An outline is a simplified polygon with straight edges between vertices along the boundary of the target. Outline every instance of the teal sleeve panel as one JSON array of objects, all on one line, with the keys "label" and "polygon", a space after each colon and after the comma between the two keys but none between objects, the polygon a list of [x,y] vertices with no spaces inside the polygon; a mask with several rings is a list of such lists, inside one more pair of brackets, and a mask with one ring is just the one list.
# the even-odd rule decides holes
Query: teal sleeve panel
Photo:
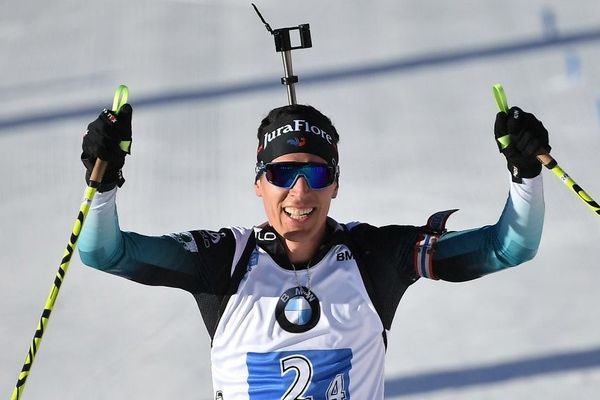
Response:
[{"label": "teal sleeve panel", "polygon": [[198,268],[198,250],[192,234],[188,232],[178,234],[161,236],[146,236],[134,233],[120,231],[115,200],[117,188],[111,191],[97,194],[88,215],[78,241],[79,254],[83,263],[91,267],[132,280],[145,284],[177,287],[192,291],[198,291],[206,283],[206,279],[200,275],[201,269]]},{"label": "teal sleeve panel", "polygon": [[540,174],[537,178],[527,179],[521,184],[511,182],[509,197],[497,224],[474,229],[447,233],[441,236],[436,244],[433,259],[434,277],[449,281],[466,281],[520,264],[533,258],[537,252],[540,243],[544,218],[544,207],[542,178]]}]

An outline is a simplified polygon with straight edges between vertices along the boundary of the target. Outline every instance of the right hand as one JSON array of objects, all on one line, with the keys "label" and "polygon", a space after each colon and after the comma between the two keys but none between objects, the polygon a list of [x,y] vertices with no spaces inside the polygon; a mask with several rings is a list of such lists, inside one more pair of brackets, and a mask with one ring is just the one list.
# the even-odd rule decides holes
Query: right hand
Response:
[{"label": "right hand", "polygon": [[125,181],[121,170],[124,165],[126,153],[130,155],[132,135],[131,123],[132,115],[132,107],[128,104],[124,104],[118,115],[115,112],[104,109],[96,120],[90,123],[83,138],[81,159],[86,169],[86,181],[89,185],[90,180],[90,176],[97,158],[107,162],[108,164],[98,191],[103,192],[113,189],[117,184],[120,188]]},{"label": "right hand", "polygon": [[514,182],[521,183],[523,178],[532,178],[540,174],[542,165],[536,156],[542,153],[546,153],[550,152],[551,148],[549,144],[548,132],[541,122],[532,114],[524,111],[517,107],[511,107],[507,113],[501,112],[497,113],[494,129],[494,134],[496,139],[509,134],[510,140],[510,144],[505,147],[497,140],[496,142],[500,152],[507,158],[507,167],[510,172]]}]

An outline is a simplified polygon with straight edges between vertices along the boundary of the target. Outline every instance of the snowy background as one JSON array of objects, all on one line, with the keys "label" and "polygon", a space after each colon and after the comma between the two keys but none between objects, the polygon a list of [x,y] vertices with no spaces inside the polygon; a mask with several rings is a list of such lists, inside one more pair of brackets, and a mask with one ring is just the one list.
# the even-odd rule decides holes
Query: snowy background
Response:
[{"label": "snowy background", "polygon": [[[271,38],[247,1],[229,0],[32,1],[4,2],[0,16],[0,247],[0,397],[10,397],[74,222],[84,188],[83,168],[79,160],[81,134],[103,107],[110,106],[116,85],[127,83],[134,110],[134,141],[118,202],[122,229],[150,234],[263,222],[262,205],[252,188],[256,126],[267,111],[288,101],[279,80],[283,68]],[[470,1],[290,1],[256,1],[272,28],[310,23],[314,48],[293,52],[294,70],[300,77],[298,101],[312,104],[331,117],[341,134],[341,188],[330,215],[341,221],[358,220],[376,224],[423,224],[429,214],[441,209],[461,208],[448,224],[453,231],[495,223],[508,192],[508,173],[491,136],[496,107],[491,94],[492,83],[503,82],[510,102],[536,114],[550,131],[552,154],[591,196],[600,197],[600,75],[600,2],[593,0]],[[600,220],[556,178],[544,170],[547,213],[545,230],[537,258],[521,267],[460,285],[421,280],[407,292],[398,310],[388,347],[386,382],[388,399],[592,399],[600,393],[600,323],[597,250]],[[84,267],[75,255],[24,392],[24,399],[211,399],[209,341],[194,300],[184,291],[142,286]]]}]

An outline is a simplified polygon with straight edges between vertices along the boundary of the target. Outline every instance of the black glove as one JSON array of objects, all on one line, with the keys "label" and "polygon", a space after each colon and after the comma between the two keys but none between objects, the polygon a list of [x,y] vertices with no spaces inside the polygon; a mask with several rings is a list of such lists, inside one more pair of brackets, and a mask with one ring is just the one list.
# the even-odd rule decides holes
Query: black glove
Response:
[{"label": "black glove", "polygon": [[108,163],[107,168],[101,183],[98,188],[98,192],[103,192],[113,189],[117,184],[120,188],[125,181],[121,170],[124,164],[126,154],[130,154],[132,135],[131,123],[132,115],[132,108],[128,103],[122,106],[118,116],[115,112],[104,109],[96,120],[89,124],[86,132],[83,138],[81,159],[87,170],[86,175],[86,182],[90,184],[90,175],[98,157]]},{"label": "black glove", "polygon": [[494,128],[494,134],[496,139],[509,134],[510,140],[510,144],[505,148],[497,139],[496,142],[500,151],[507,159],[507,166],[512,176],[513,182],[522,183],[522,178],[532,178],[540,174],[542,166],[535,156],[543,152],[550,152],[551,148],[549,144],[548,136],[548,132],[540,121],[532,114],[524,111],[517,107],[513,107],[508,110],[508,113],[500,112],[497,114]]}]

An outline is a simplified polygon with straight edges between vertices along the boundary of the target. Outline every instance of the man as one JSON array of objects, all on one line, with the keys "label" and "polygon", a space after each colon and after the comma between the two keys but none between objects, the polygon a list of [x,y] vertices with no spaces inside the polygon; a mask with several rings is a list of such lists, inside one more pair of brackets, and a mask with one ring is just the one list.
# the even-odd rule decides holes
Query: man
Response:
[{"label": "man", "polygon": [[212,341],[211,358],[215,399],[311,399],[316,400],[383,399],[386,333],[390,328],[397,305],[406,289],[420,277],[462,282],[525,262],[535,256],[541,236],[544,211],[541,166],[534,156],[540,150],[550,151],[547,131],[534,116],[515,107],[508,114],[498,113],[494,128],[495,138],[510,134],[511,144],[503,150],[511,176],[509,197],[497,224],[465,231],[445,232],[445,221],[454,210],[435,213],[423,227],[395,225],[376,227],[362,223],[341,224],[328,217],[330,202],[337,194],[340,173],[338,147],[339,135],[329,119],[311,106],[296,105],[277,108],[271,111],[259,126],[255,191],[263,201],[267,222],[252,228],[224,228],[217,232],[203,230],[153,237],[119,230],[115,201],[117,189],[123,182],[121,171],[126,154],[119,146],[119,141],[131,139],[131,107],[127,104],[118,116],[106,110],[89,127],[83,141],[82,159],[89,173],[97,156],[110,164],[79,240],[80,255],[85,264],[141,283],[182,288],[194,294]]}]

